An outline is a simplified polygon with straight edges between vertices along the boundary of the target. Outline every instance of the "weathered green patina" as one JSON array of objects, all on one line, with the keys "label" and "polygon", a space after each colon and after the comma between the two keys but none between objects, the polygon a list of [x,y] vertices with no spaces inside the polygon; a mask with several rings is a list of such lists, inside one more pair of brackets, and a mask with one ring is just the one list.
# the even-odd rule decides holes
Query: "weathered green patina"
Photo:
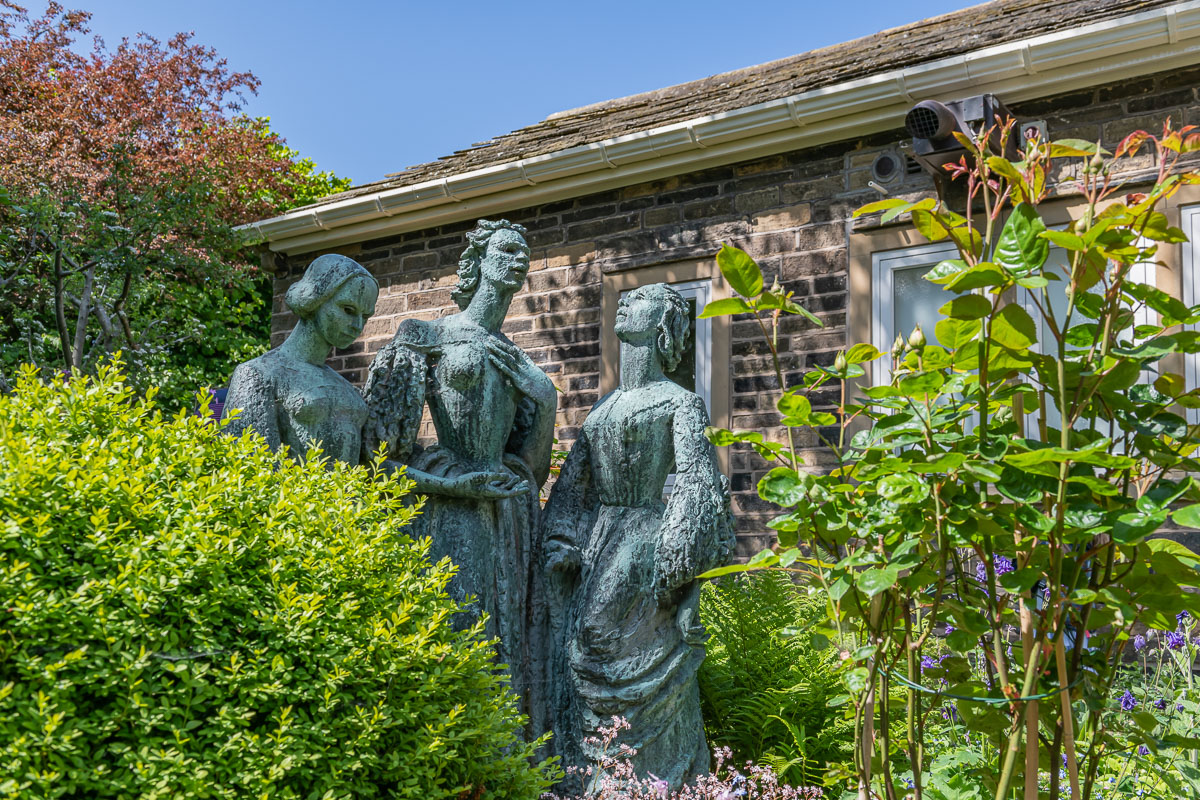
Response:
[{"label": "weathered green patina", "polygon": [[[664,377],[679,360],[689,332],[687,307],[681,295],[662,283],[636,289],[620,302],[615,329],[621,344],[621,384],[593,407],[551,493],[544,517],[545,554],[552,635],[548,661],[556,743],[565,765],[587,766],[602,755],[588,739],[615,716],[624,717],[632,726],[615,742],[637,749],[633,763],[639,774],[653,773],[676,788],[707,771],[709,761],[695,673],[704,657],[705,634],[698,615],[699,574],[729,560],[734,542],[727,484],[717,467],[714,449],[702,435],[709,419],[701,398]],[[665,481],[674,472],[674,490],[666,504],[662,499]]]},{"label": "weathered green patina", "polygon": [[[368,405],[353,386],[325,363],[334,347],[348,347],[357,339],[375,308],[379,284],[365,268],[346,256],[328,254],[314,259],[299,282],[290,287],[284,300],[299,320],[283,345],[234,369],[226,402],[227,411],[238,410],[226,424],[226,432],[235,435],[254,429],[274,451],[285,445],[291,458],[303,459],[313,445],[321,448],[325,457],[353,464],[372,459],[372,446],[364,446],[363,430],[368,420]],[[409,468],[407,472],[419,492],[472,497],[483,491],[506,497],[512,492],[507,475],[497,471],[479,471],[448,478]],[[395,469],[402,465],[390,460],[385,466]]]},{"label": "weathered green patina", "polygon": [[[499,330],[512,300],[529,271],[530,251],[520,225],[482,220],[468,235],[469,245],[460,261],[455,298],[462,312],[432,321],[406,320],[372,362],[364,392],[369,409],[364,448],[385,442],[390,456],[433,478],[456,482],[469,475],[493,475],[472,493],[432,493],[413,528],[433,540],[432,558],[447,556],[459,567],[449,591],[476,613],[486,612],[488,633],[498,637],[498,658],[509,667],[513,688],[521,695],[531,734],[541,734],[547,726],[542,688],[545,608],[535,565],[540,564],[540,548],[535,537],[540,509],[536,492],[548,477],[558,392],[546,374]],[[437,433],[437,445],[422,449],[416,442],[416,431],[427,406]],[[473,614],[463,614],[456,624],[471,624]]]}]

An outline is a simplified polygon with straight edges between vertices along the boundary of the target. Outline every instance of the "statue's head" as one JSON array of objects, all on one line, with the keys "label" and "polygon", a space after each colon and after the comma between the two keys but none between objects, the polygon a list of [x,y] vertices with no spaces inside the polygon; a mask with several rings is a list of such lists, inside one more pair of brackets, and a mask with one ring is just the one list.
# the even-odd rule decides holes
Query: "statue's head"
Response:
[{"label": "statue's head", "polygon": [[306,270],[302,278],[288,289],[285,300],[289,308],[302,319],[314,322],[318,332],[334,347],[343,348],[353,343],[361,333],[368,319],[374,312],[378,294],[378,282],[366,269],[352,259],[342,255],[328,254],[316,258]]},{"label": "statue's head", "polygon": [[523,285],[530,263],[530,249],[524,237],[526,230],[523,226],[504,220],[493,221],[479,220],[476,228],[467,234],[469,244],[459,261],[458,273],[458,284],[452,292],[452,297],[461,309],[466,309],[482,282],[487,282],[514,293]]},{"label": "statue's head", "polygon": [[677,367],[686,347],[690,333],[690,316],[688,304],[679,293],[666,284],[658,283],[640,287],[629,292],[619,300],[615,329],[618,340],[635,344],[653,343],[659,355],[662,368],[666,372],[671,372]]}]

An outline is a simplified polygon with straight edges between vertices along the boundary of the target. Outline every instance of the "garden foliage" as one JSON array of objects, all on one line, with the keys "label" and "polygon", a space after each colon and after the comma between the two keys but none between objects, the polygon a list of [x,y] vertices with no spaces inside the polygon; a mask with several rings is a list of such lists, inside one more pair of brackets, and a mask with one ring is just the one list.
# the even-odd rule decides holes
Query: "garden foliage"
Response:
[{"label": "garden foliage", "polygon": [[447,560],[431,566],[426,559],[428,540],[414,541],[404,531],[415,510],[405,502],[409,481],[323,460],[314,450],[303,465],[271,453],[253,433],[234,438],[199,416],[162,417],[152,399],[140,399],[114,367],[104,367],[95,379],[42,380],[27,367],[13,394],[0,397],[0,798],[45,798],[535,798],[547,785],[545,768],[530,767],[535,745],[518,740],[521,719],[481,628],[457,631],[449,619],[458,609],[445,590],[453,569]]},{"label": "garden foliage", "polygon": [[86,374],[121,349],[139,387],[162,386],[161,400],[174,406],[189,402],[199,388],[224,382],[232,366],[266,348],[270,290],[235,226],[345,188],[346,181],[316,170],[270,130],[267,119],[247,117],[241,110],[247,95],[257,90],[258,80],[249,73],[232,71],[216,52],[181,34],[163,42],[143,34],[110,47],[98,40],[87,46],[89,14],[50,4],[44,14],[32,16],[15,4],[0,1],[0,375],[11,376],[19,363],[35,363],[46,368]]},{"label": "garden foliage", "polygon": [[824,617],[823,595],[812,595],[781,572],[756,572],[705,583],[701,596],[701,616],[709,635],[706,658],[698,674],[707,737],[711,746],[730,748],[733,759],[767,765],[786,782],[797,786],[821,783],[827,766],[851,761],[853,732],[841,709],[829,707],[829,701],[843,692],[835,651],[813,647],[806,630]]},{"label": "garden foliage", "polygon": [[[966,199],[956,210],[938,199],[884,199],[858,210],[892,220],[904,213],[929,241],[953,241],[959,254],[938,264],[925,277],[947,289],[937,328],[899,337],[888,354],[859,343],[789,387],[778,369],[784,442],[757,431],[710,430],[714,444],[746,443],[776,464],[758,484],[758,494],[784,511],[771,524],[780,544],[735,570],[773,567],[800,573],[825,593],[828,619],[810,630],[815,643],[835,642],[844,656],[842,678],[856,729],[854,770],[845,776],[853,798],[1037,796],[1039,777],[1046,776],[1045,797],[1098,797],[1104,766],[1135,752],[1196,751],[1197,706],[1184,706],[1182,724],[1170,725],[1121,701],[1120,684],[1137,625],[1173,632],[1180,612],[1199,613],[1200,556],[1154,533],[1169,522],[1200,528],[1196,429],[1182,415],[1200,404],[1200,391],[1184,386],[1181,354],[1200,352],[1200,311],[1135,278],[1135,265],[1156,263],[1158,249],[1186,240],[1160,209],[1183,185],[1200,183],[1200,176],[1177,169],[1180,159],[1200,149],[1200,136],[1190,129],[1133,133],[1111,155],[1094,143],[1028,140],[1003,157],[1013,121],[997,120],[996,127],[959,139],[969,154],[949,168]],[[704,315],[745,313],[762,321],[773,354],[779,315],[808,312],[776,287],[767,289],[758,266],[743,252],[726,246],[717,259],[737,297],[710,304]],[[812,428],[836,465],[820,475],[806,470],[792,441],[793,428]],[[1158,172],[1132,194],[1113,180],[1111,162],[1149,152]],[[1038,209],[1052,191],[1076,194],[1082,207],[1065,229],[1049,228]],[[936,752],[928,734],[951,715],[971,739],[960,752]],[[1179,797],[1200,794],[1200,781],[1185,771],[1162,776]],[[891,380],[874,386],[865,380],[867,363],[890,360]],[[840,399],[833,409],[813,409],[813,399],[831,392]]]}]

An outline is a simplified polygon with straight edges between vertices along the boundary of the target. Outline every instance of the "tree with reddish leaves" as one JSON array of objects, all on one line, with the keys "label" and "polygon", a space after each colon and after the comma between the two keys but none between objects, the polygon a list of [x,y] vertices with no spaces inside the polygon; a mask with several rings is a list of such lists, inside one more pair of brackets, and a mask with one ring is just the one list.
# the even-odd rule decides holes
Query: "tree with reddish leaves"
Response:
[{"label": "tree with reddish leaves", "polygon": [[213,49],[195,43],[189,34],[178,34],[165,43],[143,33],[110,49],[97,37],[83,55],[90,14],[51,3],[40,17],[7,0],[0,2],[0,374],[23,361],[69,372],[89,371],[119,349],[146,385],[159,385],[180,402],[208,383],[222,381],[232,363],[263,347],[266,310],[257,283],[263,277],[248,260],[233,225],[276,213],[348,184],[301,161],[266,124],[241,113],[245,100],[260,84],[251,73],[232,71]]}]

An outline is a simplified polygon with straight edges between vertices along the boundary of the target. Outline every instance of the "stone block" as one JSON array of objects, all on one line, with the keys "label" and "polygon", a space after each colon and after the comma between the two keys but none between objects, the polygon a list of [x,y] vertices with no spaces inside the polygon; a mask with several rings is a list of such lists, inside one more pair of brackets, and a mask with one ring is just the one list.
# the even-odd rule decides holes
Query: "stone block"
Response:
[{"label": "stone block", "polygon": [[657,227],[665,225],[677,223],[682,217],[681,209],[677,206],[664,206],[646,210],[643,215],[643,225],[647,228]]},{"label": "stone block", "polygon": [[1139,114],[1164,109],[1177,108],[1181,106],[1189,105],[1195,102],[1195,89],[1185,88],[1131,99],[1126,104],[1127,111],[1132,114]]},{"label": "stone block", "polygon": [[795,249],[803,251],[819,250],[834,247],[847,247],[847,233],[844,225],[837,223],[826,223],[802,227],[797,230]]},{"label": "stone block", "polygon": [[402,262],[402,269],[407,272],[418,271],[432,268],[438,266],[440,262],[438,254],[430,252],[424,252],[404,256]]},{"label": "stone block", "polygon": [[595,247],[593,242],[573,243],[567,246],[547,249],[543,255],[543,260],[540,264],[541,268],[549,269],[578,264],[588,260],[593,255]]},{"label": "stone block", "polygon": [[792,207],[757,215],[750,221],[754,232],[761,232],[795,228],[808,223],[812,215],[812,207],[807,204],[801,204]]},{"label": "stone block", "polygon": [[735,201],[735,206],[738,212],[746,214],[751,214],[765,209],[777,207],[781,204],[779,187],[773,186],[738,195]]},{"label": "stone block", "polygon": [[575,242],[586,239],[593,239],[621,234],[640,229],[639,213],[629,213],[620,215],[571,225],[567,229],[567,235],[570,242]]},{"label": "stone block", "polygon": [[738,177],[781,170],[785,168],[785,161],[783,155],[778,155],[739,164],[733,167],[733,174]]},{"label": "stone block", "polygon": [[726,197],[716,197],[687,204],[683,208],[683,216],[685,220],[693,220],[732,215],[734,211],[734,202],[732,198]]}]

